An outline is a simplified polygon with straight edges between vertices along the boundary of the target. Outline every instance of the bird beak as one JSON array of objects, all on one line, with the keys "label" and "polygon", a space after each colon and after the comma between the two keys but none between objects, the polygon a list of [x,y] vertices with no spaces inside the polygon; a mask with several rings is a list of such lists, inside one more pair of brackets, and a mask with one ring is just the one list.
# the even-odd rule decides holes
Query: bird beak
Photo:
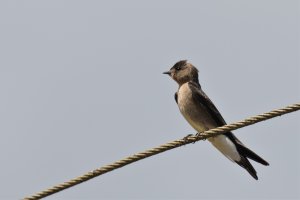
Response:
[{"label": "bird beak", "polygon": [[165,71],[167,72],[163,72],[163,74],[171,75],[171,71]]}]

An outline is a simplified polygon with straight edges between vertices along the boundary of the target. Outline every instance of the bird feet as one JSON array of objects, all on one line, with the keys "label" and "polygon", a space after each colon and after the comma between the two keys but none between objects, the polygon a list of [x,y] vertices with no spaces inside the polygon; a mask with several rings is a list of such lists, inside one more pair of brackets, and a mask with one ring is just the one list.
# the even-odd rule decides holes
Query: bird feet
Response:
[{"label": "bird feet", "polygon": [[[201,133],[195,133],[197,134],[194,136],[199,137],[203,134]],[[207,139],[202,139],[205,141]]]},{"label": "bird feet", "polygon": [[188,142],[188,138],[192,136],[193,136],[193,134],[189,134],[182,139],[186,142]]},{"label": "bird feet", "polygon": [[[189,137],[194,136],[193,134],[189,134],[182,139],[186,142],[188,142]],[[197,137],[201,136],[201,133],[196,133],[195,136]],[[193,145],[195,142],[197,141],[193,142]],[[207,139],[202,139],[205,140]]]}]

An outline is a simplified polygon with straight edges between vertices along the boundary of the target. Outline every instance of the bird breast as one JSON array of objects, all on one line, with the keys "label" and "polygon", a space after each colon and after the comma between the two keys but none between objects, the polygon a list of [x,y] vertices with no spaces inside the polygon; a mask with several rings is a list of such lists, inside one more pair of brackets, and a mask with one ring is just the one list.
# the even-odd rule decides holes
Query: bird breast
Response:
[{"label": "bird breast", "polygon": [[190,88],[188,83],[184,83],[186,84],[181,85],[178,91],[178,106],[180,111],[184,117],[195,130],[199,132],[202,132],[209,129],[216,127],[216,124],[210,115],[201,103],[194,100],[192,95],[192,91]]}]

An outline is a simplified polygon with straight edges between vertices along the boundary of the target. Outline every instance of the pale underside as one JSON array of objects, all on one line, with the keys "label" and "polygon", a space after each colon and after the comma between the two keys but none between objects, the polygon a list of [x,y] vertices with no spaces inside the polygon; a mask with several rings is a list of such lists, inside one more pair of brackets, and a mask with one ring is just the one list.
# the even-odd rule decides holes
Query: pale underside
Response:
[{"label": "pale underside", "polygon": [[[204,107],[200,104],[195,103],[192,98],[192,92],[189,87],[188,83],[185,83],[179,88],[178,93],[178,103],[179,109],[183,116],[194,129],[199,133],[200,133],[209,129],[217,127],[216,123]],[[215,137],[208,139],[219,151],[232,161],[240,161],[241,158],[237,150],[235,145],[226,135],[220,135]]]}]

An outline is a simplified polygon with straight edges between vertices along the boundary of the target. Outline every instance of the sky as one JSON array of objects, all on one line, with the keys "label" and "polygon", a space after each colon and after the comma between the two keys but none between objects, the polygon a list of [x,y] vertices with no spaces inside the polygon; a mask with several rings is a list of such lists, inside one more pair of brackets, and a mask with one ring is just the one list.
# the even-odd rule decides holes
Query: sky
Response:
[{"label": "sky", "polygon": [[[46,1],[30,0],[26,1],[2,0],[0,4],[0,93],[0,156],[1,160],[0,183],[0,200],[20,199],[130,155],[185,136],[195,132],[181,115],[174,99],[174,94],[178,88],[177,84],[167,76],[162,74],[180,60],[186,59],[198,68],[200,84],[228,123],[295,103],[300,101],[300,2],[296,0],[219,0],[183,1],[167,0],[139,1],[135,0],[121,1],[100,1],[56,0]],[[234,131],[235,135],[247,146],[270,163],[268,167],[252,162],[260,178],[256,182],[246,171],[222,155],[206,140],[172,150],[121,168],[51,196],[46,199],[239,199],[300,199],[300,113],[296,112]]]}]

